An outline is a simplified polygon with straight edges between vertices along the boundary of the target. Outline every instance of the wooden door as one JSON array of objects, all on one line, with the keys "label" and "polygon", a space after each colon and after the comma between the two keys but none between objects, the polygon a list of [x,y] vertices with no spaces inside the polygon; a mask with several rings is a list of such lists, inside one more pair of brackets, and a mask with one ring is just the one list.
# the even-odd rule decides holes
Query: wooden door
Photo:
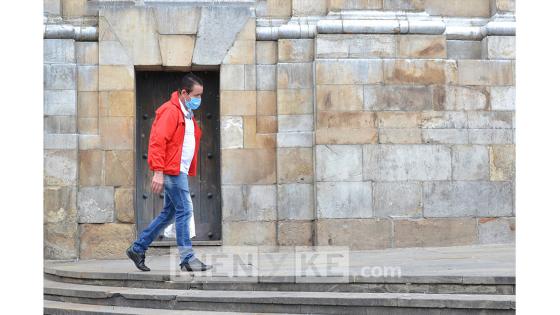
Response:
[{"label": "wooden door", "polygon": [[[220,133],[219,110],[219,71],[201,71],[193,72],[203,80],[204,89],[201,106],[193,113],[203,133],[198,154],[197,177],[189,177],[189,184],[191,196],[193,202],[196,230],[196,236],[193,240],[194,243],[221,240],[221,204],[220,169]],[[170,98],[171,93],[176,90],[181,78],[186,73],[176,72],[136,71],[136,202],[136,217],[138,233],[145,229],[153,219],[161,212],[163,205],[163,194],[157,195],[151,192],[151,181],[153,173],[149,168],[147,163],[148,145],[152,123],[155,117],[155,110]],[[166,240],[161,235],[157,240]]]}]

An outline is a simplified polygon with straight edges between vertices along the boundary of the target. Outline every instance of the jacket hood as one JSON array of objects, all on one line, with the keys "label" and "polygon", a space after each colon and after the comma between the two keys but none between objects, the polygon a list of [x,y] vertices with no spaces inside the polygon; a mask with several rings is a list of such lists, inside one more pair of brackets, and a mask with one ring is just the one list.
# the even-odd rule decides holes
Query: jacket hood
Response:
[{"label": "jacket hood", "polygon": [[179,100],[178,93],[179,92],[175,91],[171,93],[170,102],[174,105],[179,109],[181,109],[180,106],[181,106]]}]

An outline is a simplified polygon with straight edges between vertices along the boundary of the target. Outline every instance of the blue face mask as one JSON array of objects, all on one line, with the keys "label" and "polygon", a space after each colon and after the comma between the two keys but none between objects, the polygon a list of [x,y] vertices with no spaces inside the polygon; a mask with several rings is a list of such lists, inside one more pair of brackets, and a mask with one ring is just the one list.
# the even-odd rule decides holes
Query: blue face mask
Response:
[{"label": "blue face mask", "polygon": [[199,97],[200,98],[191,97],[191,99],[187,102],[186,106],[192,110],[194,110],[198,109],[201,103],[201,98]]}]

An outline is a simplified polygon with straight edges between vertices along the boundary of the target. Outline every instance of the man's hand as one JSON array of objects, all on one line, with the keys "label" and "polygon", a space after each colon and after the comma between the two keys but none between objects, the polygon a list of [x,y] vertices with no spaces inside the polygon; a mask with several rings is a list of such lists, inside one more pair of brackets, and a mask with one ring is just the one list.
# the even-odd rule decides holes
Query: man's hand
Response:
[{"label": "man's hand", "polygon": [[152,181],[151,186],[153,192],[158,194],[162,192],[164,183],[164,179],[163,172],[161,171],[155,171],[154,174]]}]

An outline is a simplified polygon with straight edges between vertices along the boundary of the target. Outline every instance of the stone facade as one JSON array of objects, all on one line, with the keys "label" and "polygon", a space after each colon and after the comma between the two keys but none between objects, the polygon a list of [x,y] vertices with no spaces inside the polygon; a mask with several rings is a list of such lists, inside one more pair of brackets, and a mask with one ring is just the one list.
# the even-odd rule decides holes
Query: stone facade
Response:
[{"label": "stone facade", "polygon": [[[456,28],[438,29],[450,17],[468,24],[470,20],[498,23],[515,19],[515,1],[491,0],[462,1],[458,0],[313,0],[232,0],[213,6],[206,1],[181,0],[158,2],[48,0],[44,8],[47,24],[96,29],[94,39],[73,31],[70,35],[44,34],[44,198],[45,259],[123,258],[125,248],[136,236],[134,200],[135,185],[135,67],[183,70],[212,69],[220,71],[221,180],[223,245],[345,245],[355,249],[513,242],[515,238],[515,33],[491,31],[462,33]],[[389,30],[375,24],[381,11],[389,17],[397,11],[406,11],[410,19]],[[415,15],[434,18],[433,29],[415,31]]]}]

